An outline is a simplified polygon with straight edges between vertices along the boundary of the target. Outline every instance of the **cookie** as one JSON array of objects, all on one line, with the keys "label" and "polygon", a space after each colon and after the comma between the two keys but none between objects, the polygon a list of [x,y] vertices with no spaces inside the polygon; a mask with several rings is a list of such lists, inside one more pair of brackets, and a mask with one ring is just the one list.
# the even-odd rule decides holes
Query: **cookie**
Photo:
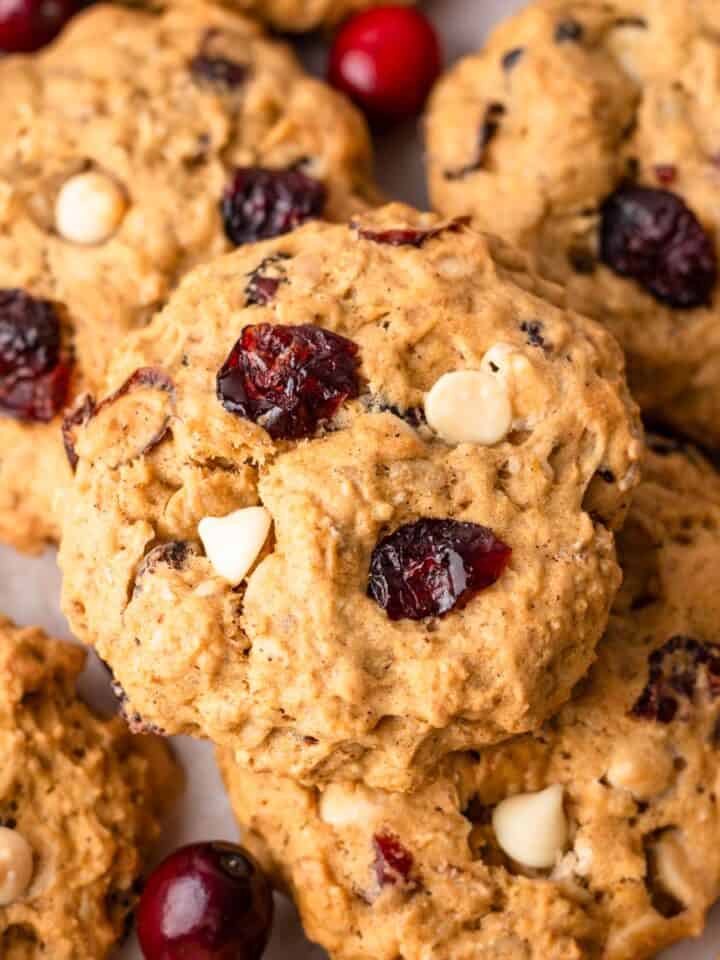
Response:
[{"label": "cookie", "polygon": [[665,421],[710,446],[720,443],[720,291],[717,272],[720,127],[715,119],[720,109],[720,21],[715,3],[678,0],[539,0],[499,26],[483,51],[458,63],[437,86],[427,116],[429,179],[433,204],[447,215],[473,215],[485,227],[526,248],[538,270],[566,286],[569,305],[605,323],[626,351],[630,384],[641,406],[653,419]]},{"label": "cookie", "polygon": [[307,933],[337,960],[425,960],[549,960],[644,960],[678,939],[701,933],[707,909],[720,894],[719,811],[720,648],[717,635],[720,589],[720,478],[697,454],[665,450],[648,456],[645,474],[619,542],[626,579],[591,674],[559,714],[538,731],[483,750],[451,757],[436,780],[405,796],[338,780],[314,791],[283,777],[249,772],[234,764],[229,750],[220,757],[238,820],[249,829],[244,838],[296,898]]},{"label": "cookie", "polygon": [[210,5],[186,5],[159,15],[100,5],[74,19],[58,43],[35,56],[7,58],[0,63],[0,83],[7,99],[0,121],[0,449],[0,539],[26,550],[37,549],[60,533],[54,493],[70,478],[60,439],[60,411],[83,391],[97,389],[108,361],[127,331],[143,325],[164,302],[185,270],[238,244],[283,233],[311,217],[345,220],[373,194],[369,138],[362,118],[341,96],[305,74],[287,48],[269,41],[251,21]]},{"label": "cookie", "polygon": [[[276,30],[294,33],[307,31],[323,27],[333,27],[349,16],[373,6],[380,5],[381,0],[228,0],[231,6],[249,15],[260,18]],[[412,0],[403,0],[407,3]]]},{"label": "cookie", "polygon": [[591,661],[619,580],[611,530],[620,523],[637,478],[642,439],[616,344],[600,327],[553,304],[558,291],[527,274],[522,256],[466,226],[392,204],[345,227],[314,223],[270,242],[243,249],[189,274],[166,309],[119,352],[105,393],[73,435],[78,465],[61,547],[65,609],[78,633],[95,641],[139,715],[171,732],[197,733],[233,747],[246,763],[312,781],[343,774],[403,789],[448,750],[503,738],[536,725],[563,702]]},{"label": "cookie", "polygon": [[132,738],[121,718],[103,719],[90,710],[77,695],[74,687],[86,657],[81,647],[50,639],[37,628],[19,628],[0,618],[0,740],[3,760],[0,781],[0,955],[6,960],[105,958],[127,930],[140,886],[143,859],[159,832],[160,818],[180,790],[180,774],[163,742],[153,737]]}]

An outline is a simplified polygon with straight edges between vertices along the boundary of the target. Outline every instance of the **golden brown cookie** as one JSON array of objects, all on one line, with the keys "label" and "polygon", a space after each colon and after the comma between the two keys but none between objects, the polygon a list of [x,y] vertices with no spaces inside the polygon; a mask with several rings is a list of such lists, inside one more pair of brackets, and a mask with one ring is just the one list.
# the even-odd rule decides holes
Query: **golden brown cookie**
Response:
[{"label": "golden brown cookie", "polygon": [[80,700],[74,687],[86,657],[81,647],[50,639],[37,628],[19,628],[0,618],[0,752],[3,760],[0,776],[0,954],[4,960],[103,960],[125,932],[139,891],[143,861],[159,831],[160,818],[178,794],[182,779],[165,745],[155,736],[132,737],[121,718],[101,719]]},{"label": "golden brown cookie", "polygon": [[345,220],[372,195],[370,145],[363,120],[341,96],[305,74],[286,47],[270,42],[251,21],[211,5],[189,4],[159,15],[101,5],[75,18],[56,44],[34,56],[5,58],[0,65],[4,105],[0,126],[0,538],[28,551],[59,535],[55,493],[70,477],[60,441],[60,410],[86,389],[97,390],[107,363],[127,331],[147,323],[187,269],[238,244],[282,233],[311,217]]},{"label": "golden brown cookie", "polygon": [[434,91],[427,120],[429,179],[433,204],[446,215],[473,214],[483,226],[526,248],[540,272],[566,285],[569,305],[605,323],[626,350],[630,383],[642,408],[705,443],[720,444],[720,291],[717,268],[720,172],[720,16],[713,0],[538,0],[499,26],[484,50],[454,66]]},{"label": "golden brown cookie", "polygon": [[[229,6],[261,19],[277,30],[295,33],[308,31],[321,27],[332,27],[353,14],[379,4],[383,0],[226,0]],[[413,0],[399,0],[408,3]]]},{"label": "golden brown cookie", "polygon": [[536,725],[563,702],[592,659],[618,583],[612,529],[621,522],[638,474],[641,436],[616,343],[598,326],[553,304],[559,291],[528,274],[522,255],[464,225],[393,204],[343,227],[314,223],[274,241],[243,249],[189,274],[166,309],[117,356],[105,395],[75,435],[78,466],[61,549],[65,609],[78,633],[95,641],[139,715],[169,731],[197,733],[233,747],[246,763],[316,781],[342,774],[402,789],[447,751],[503,738]]},{"label": "golden brown cookie", "polygon": [[252,773],[234,764],[228,750],[220,756],[233,803],[248,843],[296,898],[307,933],[339,960],[573,960],[645,960],[673,942],[701,932],[706,911],[720,893],[720,765],[720,649],[717,626],[720,615],[720,480],[716,472],[691,451],[683,452],[663,444],[646,459],[646,472],[619,540],[625,580],[595,666],[570,703],[538,731],[476,753],[450,757],[437,779],[408,796],[340,781],[312,790],[281,776]]}]

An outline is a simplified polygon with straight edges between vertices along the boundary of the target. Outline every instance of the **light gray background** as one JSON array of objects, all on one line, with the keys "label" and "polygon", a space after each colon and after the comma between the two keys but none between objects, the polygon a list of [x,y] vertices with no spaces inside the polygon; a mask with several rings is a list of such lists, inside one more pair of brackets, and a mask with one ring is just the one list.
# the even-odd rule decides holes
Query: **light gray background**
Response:
[{"label": "light gray background", "polygon": [[[188,788],[167,824],[157,853],[158,857],[182,843],[204,839],[236,838],[237,834],[208,744],[174,737],[174,744],[188,774]],[[0,609],[23,624],[39,624],[59,636],[69,636],[68,628],[59,611],[58,601],[60,578],[52,552],[38,559],[21,557],[8,548],[0,547]],[[491,25],[499,19],[524,5],[524,0],[428,0],[426,8],[441,34],[448,62],[478,47]],[[426,206],[422,169],[422,152],[416,124],[383,136],[377,143],[378,179],[389,196]],[[273,941],[264,960],[323,960],[325,954],[305,941],[290,904],[279,898]],[[662,955],[662,960],[713,960],[720,950],[720,910],[718,906],[703,941],[680,945]],[[112,701],[104,672],[92,662],[83,681],[89,698],[99,703]],[[312,70],[322,71],[325,52],[321,44],[305,42],[301,53]],[[143,960],[133,939],[118,955],[117,960]]]}]

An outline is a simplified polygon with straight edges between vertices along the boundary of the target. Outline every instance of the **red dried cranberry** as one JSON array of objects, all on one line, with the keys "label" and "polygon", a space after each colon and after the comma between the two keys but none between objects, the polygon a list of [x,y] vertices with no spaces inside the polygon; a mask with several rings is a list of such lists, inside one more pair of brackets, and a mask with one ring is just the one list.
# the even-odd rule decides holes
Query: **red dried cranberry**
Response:
[{"label": "red dried cranberry", "polygon": [[457,169],[444,171],[444,177],[448,180],[459,180],[470,174],[483,169],[487,158],[488,148],[499,131],[501,118],[506,112],[504,105],[498,102],[493,102],[487,106],[478,132],[474,158],[467,164]]},{"label": "red dried cranberry", "polygon": [[262,324],[245,327],[216,378],[218,399],[228,411],[260,424],[274,438],[299,438],[311,435],[320,422],[331,418],[344,400],[357,397],[359,392],[357,345],[344,337],[311,324],[296,326]]},{"label": "red dried cranberry", "polygon": [[402,845],[397,837],[388,833],[374,834],[373,841],[375,852],[375,871],[379,887],[390,885],[409,884],[414,861],[412,854]]},{"label": "red dried cranberry", "polygon": [[693,703],[702,691],[711,701],[720,696],[720,645],[702,642],[690,637],[679,635],[671,638],[662,646],[653,651],[649,658],[649,671],[648,682],[630,712],[637,717],[654,720],[666,724],[671,722],[677,717],[682,701]]},{"label": "red dried cranberry", "polygon": [[654,172],[657,179],[664,186],[669,186],[677,179],[677,166],[670,164],[657,164],[654,168]]},{"label": "red dried cranberry", "polygon": [[601,258],[614,272],[634,279],[658,300],[677,308],[692,308],[709,303],[717,278],[717,259],[712,239],[705,231],[695,215],[678,195],[666,190],[628,185],[621,187],[603,203],[600,239]]},{"label": "red dried cranberry", "polygon": [[141,899],[137,920],[139,941],[146,960],[258,960],[266,946],[272,922],[273,902],[270,886],[257,863],[244,849],[234,844],[217,842],[192,844],[179,849],[169,857],[150,875]]},{"label": "red dried cranberry", "polygon": [[79,459],[76,450],[76,429],[83,426],[92,418],[96,408],[95,399],[89,394],[85,394],[78,399],[74,406],[66,411],[63,417],[61,430],[65,452],[71,469],[75,472]]},{"label": "red dried cranberry", "polygon": [[427,18],[417,11],[402,6],[388,5],[358,14],[347,21],[336,37],[331,51],[328,75],[330,82],[348,95],[375,121],[387,123],[415,115],[422,109],[428,94],[442,68],[442,55],[437,35]]},{"label": "red dried cranberry", "polygon": [[200,53],[191,60],[189,65],[191,74],[197,82],[230,89],[236,88],[243,83],[247,75],[247,70],[246,66],[224,57],[212,56]]},{"label": "red dried cranberry", "polygon": [[424,243],[446,231],[456,231],[468,222],[468,218],[456,218],[455,220],[437,227],[428,229],[406,228],[397,228],[377,231],[362,227],[355,223],[351,224],[361,237],[375,243],[393,246],[409,246],[422,247]]},{"label": "red dried cranberry", "polygon": [[1,289],[0,294],[0,411],[15,418],[32,421],[48,422],[61,410],[67,398],[70,376],[70,362],[61,352],[61,326],[56,310],[51,302],[32,297],[23,291],[15,289]]},{"label": "red dried cranberry", "polygon": [[243,244],[271,238],[287,233],[309,220],[321,216],[326,202],[326,189],[322,183],[297,169],[272,170],[259,167],[242,167],[235,170],[233,177],[226,189],[221,204],[221,211],[226,235],[232,243],[238,246]]},{"label": "red dried cranberry", "polygon": [[511,548],[497,538],[489,528],[473,523],[434,518],[420,520],[404,525],[378,542],[372,554],[367,593],[393,620],[405,618],[416,620],[431,616],[441,616],[456,607],[462,607],[476,594],[495,583],[508,565],[512,553]]},{"label": "red dried cranberry", "polygon": [[51,41],[81,5],[75,0],[4,0],[0,5],[0,51],[9,53],[28,52],[38,49]]},{"label": "red dried cranberry", "polygon": [[556,26],[554,37],[556,43],[560,44],[569,43],[577,43],[582,40],[584,33],[582,25],[572,18],[568,18],[559,22]]},{"label": "red dried cranberry", "polygon": [[289,258],[287,254],[276,254],[263,259],[256,269],[249,274],[249,279],[245,291],[247,305],[266,305],[272,301],[281,283],[285,281],[284,272],[281,262]]}]

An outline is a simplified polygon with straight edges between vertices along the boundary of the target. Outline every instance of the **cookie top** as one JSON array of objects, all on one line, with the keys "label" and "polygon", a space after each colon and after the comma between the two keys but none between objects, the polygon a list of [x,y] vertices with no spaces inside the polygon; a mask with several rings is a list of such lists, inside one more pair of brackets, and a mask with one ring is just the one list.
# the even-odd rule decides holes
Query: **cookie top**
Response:
[{"label": "cookie top", "polygon": [[292,32],[303,32],[322,27],[332,27],[353,14],[379,4],[383,0],[225,0],[229,5],[252,16],[258,17],[277,30]]},{"label": "cookie top", "polygon": [[121,718],[101,719],[78,698],[74,687],[86,657],[81,647],[50,639],[38,628],[17,628],[4,618],[0,618],[0,740],[3,760],[0,781],[0,955],[6,960],[104,958],[124,934],[139,891],[143,859],[159,832],[159,820],[180,789],[180,775],[165,746],[155,737],[132,737]]},{"label": "cookie top", "polygon": [[431,101],[427,123],[430,189],[434,205],[446,215],[473,214],[482,225],[525,247],[542,273],[566,285],[569,305],[607,324],[627,353],[630,383],[642,407],[703,442],[720,443],[720,291],[717,274],[718,214],[716,199],[720,181],[720,16],[713,0],[665,0],[539,0],[499,26],[482,52],[463,60],[440,82]]},{"label": "cookie top", "polygon": [[0,83],[7,99],[0,120],[0,440],[4,453],[0,467],[0,537],[28,549],[58,535],[58,519],[52,508],[52,492],[68,474],[59,449],[58,412],[80,392],[97,388],[109,358],[126,332],[147,322],[189,267],[242,243],[279,234],[314,216],[345,220],[372,195],[370,146],[364,121],[342,96],[305,74],[289,50],[268,40],[254,23],[226,10],[189,3],[160,15],[98,5],[74,19],[56,44],[33,56],[5,58],[0,65]]},{"label": "cookie top", "polygon": [[399,956],[412,960],[549,960],[644,960],[680,938],[701,933],[706,910],[720,894],[718,731],[720,727],[720,649],[717,632],[720,590],[720,478],[693,453],[652,454],[619,545],[626,578],[595,666],[570,703],[540,730],[477,753],[454,755],[436,780],[413,794],[399,795],[340,781],[312,791],[282,777],[244,771],[225,753],[221,758],[237,816],[249,829],[243,839],[294,893],[309,936],[323,945],[335,960],[392,960]]},{"label": "cookie top", "polygon": [[527,274],[523,257],[467,226],[391,204],[347,227],[313,223],[274,241],[243,249],[191,273],[152,325],[132,336],[116,359],[105,396],[74,433],[78,464],[61,553],[65,609],[79,634],[94,639],[136,711],[169,732],[196,732],[232,746],[246,763],[315,780],[343,774],[403,788],[449,748],[496,740],[537,724],[561,703],[590,663],[618,583],[611,528],[620,523],[636,477],[641,440],[617,345],[599,326],[553,305],[557,290]]}]

